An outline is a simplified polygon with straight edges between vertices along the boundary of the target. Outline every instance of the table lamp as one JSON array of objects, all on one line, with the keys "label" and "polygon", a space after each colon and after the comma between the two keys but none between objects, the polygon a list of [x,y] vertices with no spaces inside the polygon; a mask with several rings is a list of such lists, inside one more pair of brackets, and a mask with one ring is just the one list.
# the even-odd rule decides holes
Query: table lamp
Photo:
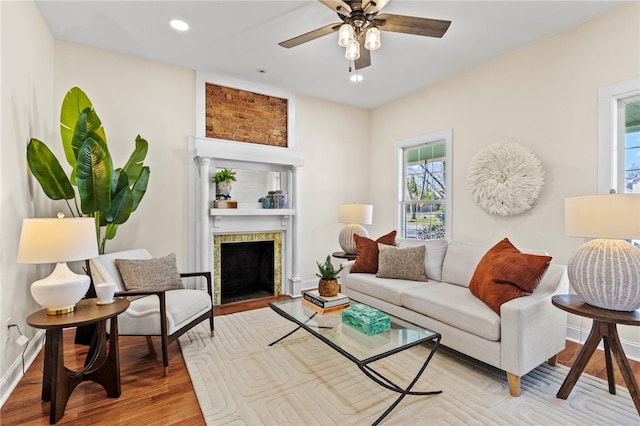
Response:
[{"label": "table lamp", "polygon": [[37,264],[56,263],[56,267],[48,277],[34,282],[31,287],[32,297],[41,305],[46,308],[49,315],[57,315],[71,312],[75,309],[75,305],[86,293],[90,284],[90,278],[86,275],[76,274],[68,268],[66,262],[84,260],[99,256],[95,231],[95,220],[91,218],[60,218],[26,218],[23,222],[17,257],[17,263]]},{"label": "table lamp", "polygon": [[588,304],[605,309],[619,311],[633,311],[640,308],[640,249],[623,240],[640,239],[640,194],[609,194],[565,198],[565,234],[572,236],[594,238],[581,246],[568,262],[568,274],[571,285],[577,294]]},{"label": "table lamp", "polygon": [[373,205],[351,203],[353,204],[340,204],[338,214],[340,223],[344,223],[347,225],[339,232],[339,245],[346,254],[357,254],[354,236],[356,234],[361,236],[368,237],[369,235],[367,231],[362,225],[365,224],[370,225],[372,222],[372,213]]}]

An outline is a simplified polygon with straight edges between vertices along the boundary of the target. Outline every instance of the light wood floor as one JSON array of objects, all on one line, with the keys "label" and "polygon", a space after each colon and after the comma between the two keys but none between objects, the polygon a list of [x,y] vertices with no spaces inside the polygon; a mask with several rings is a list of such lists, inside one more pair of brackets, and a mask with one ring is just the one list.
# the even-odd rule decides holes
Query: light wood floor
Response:
[{"label": "light wood floor", "polygon": [[[203,425],[204,421],[183,359],[178,344],[169,345],[170,372],[168,377],[163,377],[160,342],[154,338],[155,353],[150,353],[145,337],[121,336],[120,341],[120,355],[122,390],[121,398],[113,399],[107,398],[104,389],[99,385],[92,382],[82,382],[71,395],[64,416],[57,424],[110,425],[126,424],[131,425]],[[40,401],[43,360],[42,352],[26,373],[26,377],[39,383],[31,384],[26,378],[22,379],[0,411],[0,425],[49,425],[49,403]],[[65,365],[72,369],[80,367],[84,361],[88,347],[73,344],[74,330],[66,330],[65,334]],[[216,308],[216,316],[265,307],[274,297],[227,304]],[[606,375],[603,352],[597,351],[585,369],[586,373],[605,379]],[[558,363],[570,366],[577,356],[581,346],[568,341],[566,349],[558,357]],[[635,376],[640,378],[640,363],[631,361]],[[615,370],[616,383],[625,386],[616,365]],[[608,392],[605,385],[602,392]]]}]

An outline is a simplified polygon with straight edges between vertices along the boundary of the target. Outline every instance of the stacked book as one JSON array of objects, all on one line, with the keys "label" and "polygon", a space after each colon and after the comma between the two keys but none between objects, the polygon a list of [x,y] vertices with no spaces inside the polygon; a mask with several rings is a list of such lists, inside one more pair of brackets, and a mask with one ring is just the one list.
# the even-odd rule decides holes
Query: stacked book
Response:
[{"label": "stacked book", "polygon": [[339,292],[336,296],[328,297],[320,296],[318,290],[303,291],[303,299],[302,301],[303,305],[316,311],[322,314],[341,310],[349,306],[349,297]]}]

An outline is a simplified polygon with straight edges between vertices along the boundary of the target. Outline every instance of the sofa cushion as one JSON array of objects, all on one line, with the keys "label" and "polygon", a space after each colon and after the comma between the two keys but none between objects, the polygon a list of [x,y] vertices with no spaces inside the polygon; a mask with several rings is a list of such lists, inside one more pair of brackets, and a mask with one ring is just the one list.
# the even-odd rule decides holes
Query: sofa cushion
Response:
[{"label": "sofa cushion", "polygon": [[447,251],[448,244],[447,240],[431,240],[413,241],[406,240],[399,242],[398,246],[402,248],[405,247],[413,247],[423,245],[426,247],[425,254],[424,264],[426,276],[430,279],[440,281],[442,280],[442,270],[444,258]]},{"label": "sofa cushion", "polygon": [[486,252],[489,246],[459,241],[450,241],[444,259],[442,269],[442,281],[453,284],[468,287],[476,267],[480,260]]},{"label": "sofa cushion", "polygon": [[376,276],[381,278],[404,279],[415,281],[427,281],[424,265],[425,259],[425,245],[413,247],[399,248],[382,244],[378,244],[379,253],[378,260],[378,269]]},{"label": "sofa cushion", "polygon": [[369,238],[360,236],[356,234],[354,238],[358,255],[350,271],[352,273],[376,273],[378,268],[378,243],[388,245],[395,245],[396,230],[380,237],[374,241]]},{"label": "sofa cushion", "polygon": [[363,273],[364,274],[349,274],[348,279],[348,289],[376,298],[381,299],[389,303],[402,306],[402,295],[404,291],[413,287],[420,286],[424,287],[426,285],[422,282],[385,278],[378,278],[376,275]]},{"label": "sofa cushion", "polygon": [[492,341],[499,341],[501,337],[501,324],[500,317],[479,299],[472,295],[468,288],[441,282],[430,281],[428,285],[414,286],[405,290],[401,297],[403,306],[417,312],[454,327],[482,337]]},{"label": "sofa cushion", "polygon": [[151,259],[152,257],[150,253],[145,249],[134,249],[130,250],[104,254],[90,260],[90,273],[93,283],[97,284],[109,282],[116,282],[117,291],[125,291],[126,289],[121,276],[115,264],[115,259]]},{"label": "sofa cushion", "polygon": [[159,291],[184,288],[176,263],[176,255],[172,253],[164,257],[148,259],[115,259],[115,264],[122,277],[123,282],[127,290],[155,291]]},{"label": "sofa cushion", "polygon": [[505,237],[488,251],[482,258],[476,268],[469,286],[470,291],[477,297],[483,301],[499,315],[501,305],[506,302],[515,298],[530,295],[548,268],[552,258],[548,256],[544,256],[522,253]]}]

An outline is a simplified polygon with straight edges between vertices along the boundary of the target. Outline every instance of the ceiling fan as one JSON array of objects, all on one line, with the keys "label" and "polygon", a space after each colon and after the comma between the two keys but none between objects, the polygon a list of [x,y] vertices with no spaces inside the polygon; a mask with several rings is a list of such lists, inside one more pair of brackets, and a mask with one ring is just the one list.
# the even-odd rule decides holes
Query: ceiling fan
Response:
[{"label": "ceiling fan", "polygon": [[370,51],[380,47],[380,30],[385,31],[442,38],[452,21],[391,14],[377,14],[390,0],[318,0],[323,4],[337,13],[342,22],[331,24],[279,43],[282,47],[291,48],[337,31],[339,35],[339,45],[345,48],[345,58],[354,61],[356,69],[361,69],[371,65]]}]

